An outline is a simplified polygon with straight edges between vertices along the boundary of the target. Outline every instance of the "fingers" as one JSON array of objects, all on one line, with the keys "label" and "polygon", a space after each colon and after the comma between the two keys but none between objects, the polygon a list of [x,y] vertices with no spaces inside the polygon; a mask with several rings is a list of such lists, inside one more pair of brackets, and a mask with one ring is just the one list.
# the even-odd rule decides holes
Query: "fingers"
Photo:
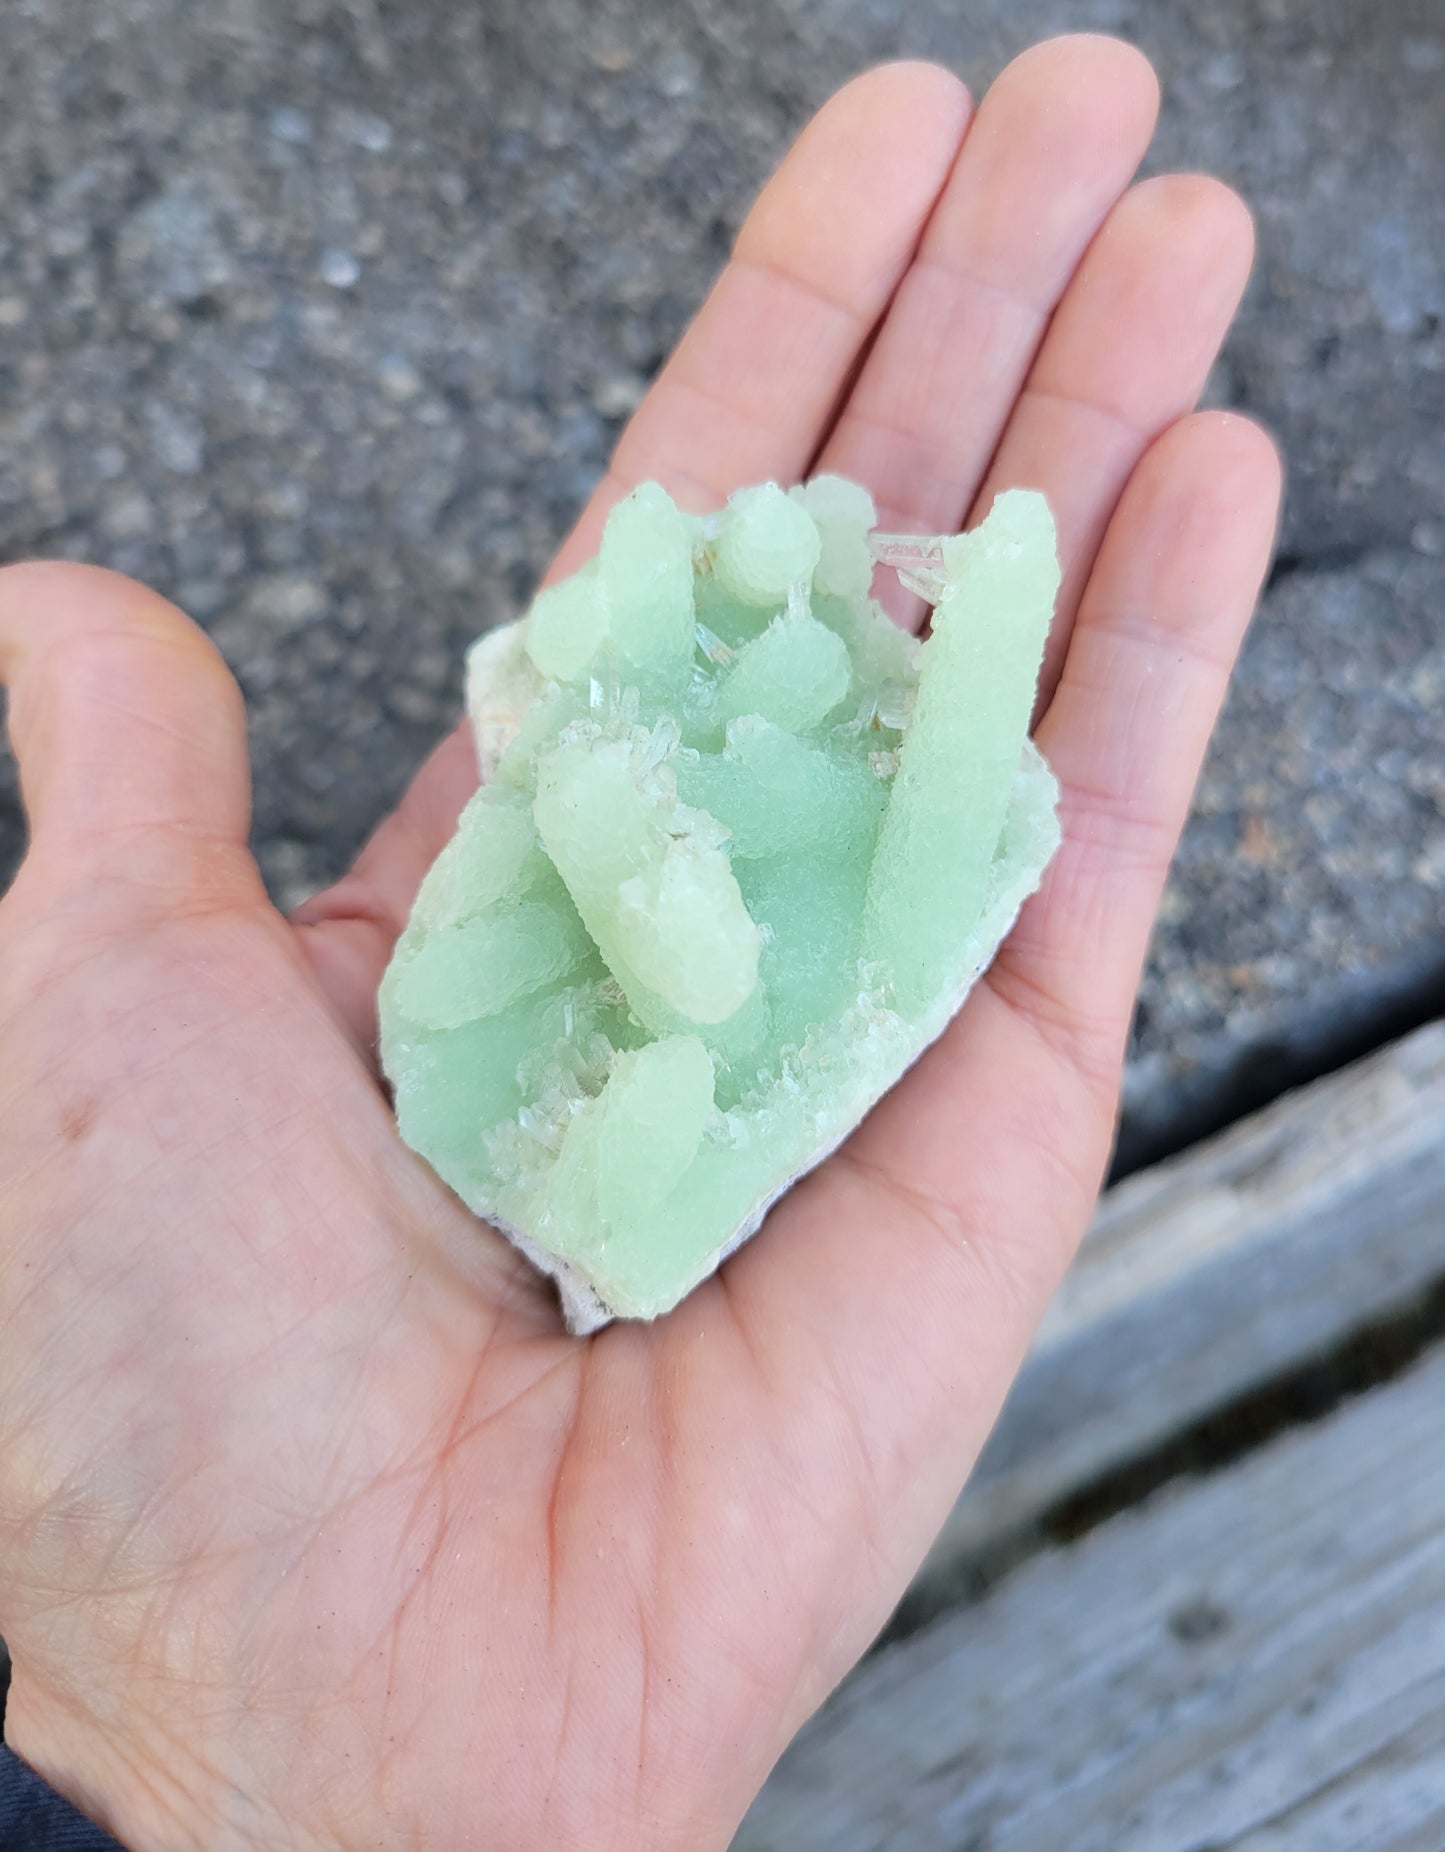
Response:
[{"label": "fingers", "polygon": [[1124,494],[1085,594],[1063,678],[1038,737],[1063,783],[1063,849],[993,969],[956,1024],[893,1091],[843,1150],[781,1205],[762,1237],[729,1262],[720,1278],[753,1356],[778,1359],[778,1401],[796,1422],[799,1457],[847,1463],[859,1488],[858,1528],[897,1547],[899,1580],[929,1542],[985,1436],[1044,1305],[1084,1227],[1107,1155],[1125,1028],[1156,905],[1214,717],[1270,555],[1280,472],[1270,441],[1244,420],[1207,414],[1184,422],[1153,445]]},{"label": "fingers", "polygon": [[19,765],[32,843],[15,891],[39,881],[86,882],[89,891],[121,891],[134,903],[170,905],[188,886],[255,875],[245,850],[250,801],[243,709],[238,689],[218,654],[202,632],[165,600],[132,581],[92,568],[49,563],[12,566],[0,572],[0,679],[9,690],[9,731]]},{"label": "fingers", "polygon": [[1152,180],[1132,189],[1112,211],[1065,295],[1013,413],[969,520],[982,519],[999,491],[1028,486],[1046,492],[1057,523],[1063,577],[1041,685],[1046,692],[1055,685],[1081,593],[1122,488],[1153,439],[1193,408],[1238,307],[1253,259],[1253,226],[1243,202],[1224,185],[1207,177],[1175,175]]},{"label": "fingers", "polygon": [[730,262],[619,442],[611,468],[561,551],[553,575],[572,570],[595,551],[605,513],[618,497],[644,479],[658,480],[684,505],[701,512],[719,505],[734,488],[773,477],[787,481],[801,476],[820,444],[847,380],[907,268],[969,124],[969,96],[957,79],[935,65],[904,63],[874,69],[841,89],[817,114],[762,193],[742,227]]},{"label": "fingers", "polygon": [[875,494],[884,526],[955,532],[977,491],[1051,316],[1095,233],[1131,179],[1152,134],[1158,106],[1158,83],[1143,56],[1115,40],[1075,36],[1040,45],[1012,62],[985,97],[914,261],[818,465],[861,481]]},{"label": "fingers", "polygon": [[[595,550],[606,511],[625,490],[644,478],[659,480],[686,505],[714,506],[741,483],[800,475],[815,452],[858,357],[903,274],[968,125],[969,100],[959,81],[937,67],[902,63],[872,71],[844,88],[821,110],[760,196],[739,235],[735,256],[627,429],[612,465],[552,568],[552,578],[572,569]],[[476,778],[472,744],[464,728],[436,749],[395,814],[381,825],[346,878],[300,910],[295,919],[318,976],[362,1046],[375,1040],[375,989],[425,869],[443,845]]]}]

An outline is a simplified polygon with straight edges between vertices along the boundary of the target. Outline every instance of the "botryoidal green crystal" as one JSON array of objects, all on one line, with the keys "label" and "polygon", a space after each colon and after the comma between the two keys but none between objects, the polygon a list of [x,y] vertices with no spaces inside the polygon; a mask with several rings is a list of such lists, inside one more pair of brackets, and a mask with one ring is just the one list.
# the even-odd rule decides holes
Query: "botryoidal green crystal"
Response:
[{"label": "botryoidal green crystal", "polygon": [[[738,492],[717,515],[686,517],[656,484],[644,484],[611,512],[596,560],[538,596],[525,619],[484,635],[469,654],[468,702],[484,781],[424,882],[380,991],[381,1048],[402,1135],[457,1193],[557,1281],[571,1330],[666,1312],[754,1230],[780,1192],[834,1148],[948,1023],[1036,885],[1058,842],[1055,782],[1026,733],[1059,576],[1052,518],[1041,494],[1009,491],[972,534],[936,539],[875,534],[873,503],[856,485],[826,475],[787,492],[772,483]],[[936,606],[926,643],[895,627],[869,596],[880,563]]]}]

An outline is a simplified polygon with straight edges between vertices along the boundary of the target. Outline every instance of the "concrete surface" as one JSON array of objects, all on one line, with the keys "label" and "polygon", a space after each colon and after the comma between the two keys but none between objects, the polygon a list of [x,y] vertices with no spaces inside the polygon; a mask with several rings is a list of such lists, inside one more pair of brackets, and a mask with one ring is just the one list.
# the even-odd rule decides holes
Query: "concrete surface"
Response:
[{"label": "concrete surface", "polygon": [[[257,778],[256,849],[275,894],[288,905],[339,871],[457,702],[459,649],[478,628],[516,610],[601,466],[618,427],[708,283],[748,199],[813,106],[863,63],[904,52],[944,58],[980,88],[1013,50],[1056,29],[1117,30],[1155,56],[1167,89],[1156,164],[1214,168],[1245,190],[1261,221],[1260,272],[1211,396],[1248,406],[1281,434],[1293,477],[1282,561],[1203,786],[1145,986],[1128,1095],[1133,1155],[1313,1064],[1419,998],[1445,962],[1445,186],[1445,16],[1437,0],[1228,0],[1207,9],[1183,0],[641,0],[409,0],[105,0],[8,0],[0,26],[0,558],[39,552],[95,559],[149,579],[212,629],[250,699]],[[21,848],[12,783],[0,791],[0,877]]]}]

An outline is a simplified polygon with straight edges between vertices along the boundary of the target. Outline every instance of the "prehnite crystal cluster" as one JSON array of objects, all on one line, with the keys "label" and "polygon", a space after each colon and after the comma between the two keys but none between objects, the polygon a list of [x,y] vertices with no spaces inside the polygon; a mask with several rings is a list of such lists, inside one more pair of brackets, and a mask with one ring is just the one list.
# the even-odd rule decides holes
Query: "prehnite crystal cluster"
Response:
[{"label": "prehnite crystal cluster", "polygon": [[[402,1134],[454,1190],[556,1279],[570,1328],[586,1332],[616,1316],[651,1318],[672,1307],[750,1233],[782,1190],[832,1150],[947,1024],[1038,881],[1058,841],[1054,780],[1026,733],[1058,579],[1053,521],[1041,494],[1009,491],[974,533],[934,540],[876,534],[869,495],[841,478],[822,476],[786,492],[771,483],[738,492],[719,514],[690,518],[655,483],[642,486],[612,510],[595,560],[538,596],[524,619],[483,636],[470,653],[468,699],[484,781],[423,884],[380,991],[381,1048]],[[924,643],[893,624],[869,595],[880,562],[936,607]]]}]

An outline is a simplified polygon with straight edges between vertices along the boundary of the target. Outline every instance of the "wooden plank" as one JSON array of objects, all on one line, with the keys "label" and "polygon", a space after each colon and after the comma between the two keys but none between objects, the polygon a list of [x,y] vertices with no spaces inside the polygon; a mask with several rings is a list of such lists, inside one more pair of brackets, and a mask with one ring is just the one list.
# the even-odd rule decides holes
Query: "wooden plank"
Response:
[{"label": "wooden plank", "polygon": [[1297,1804],[1287,1804],[1275,1818],[1263,1822],[1238,1842],[1234,1852],[1359,1852],[1367,1834],[1398,1852],[1440,1852],[1445,1845],[1445,1709],[1438,1709],[1400,1739],[1368,1753],[1350,1768],[1348,1781],[1324,1781],[1317,1792]]},{"label": "wooden plank", "polygon": [[792,1746],[740,1830],[735,1852],[1213,1852],[1440,1852],[1445,1834],[1445,1354],[1436,1350],[1405,1375],[1205,1480],[1186,1481],[1110,1521],[1076,1545],[1035,1556],[985,1597],[873,1657]]},{"label": "wooden plank", "polygon": [[914,1596],[925,1612],[944,1603],[998,1539],[1027,1528],[1054,1503],[1168,1442],[1181,1429],[1409,1303],[1445,1275],[1445,1023],[1434,1024],[1347,1070],[1301,1091],[1182,1157],[1127,1181],[1105,1196],[1078,1260],[1046,1322],[979,1466],[920,1577]]}]

